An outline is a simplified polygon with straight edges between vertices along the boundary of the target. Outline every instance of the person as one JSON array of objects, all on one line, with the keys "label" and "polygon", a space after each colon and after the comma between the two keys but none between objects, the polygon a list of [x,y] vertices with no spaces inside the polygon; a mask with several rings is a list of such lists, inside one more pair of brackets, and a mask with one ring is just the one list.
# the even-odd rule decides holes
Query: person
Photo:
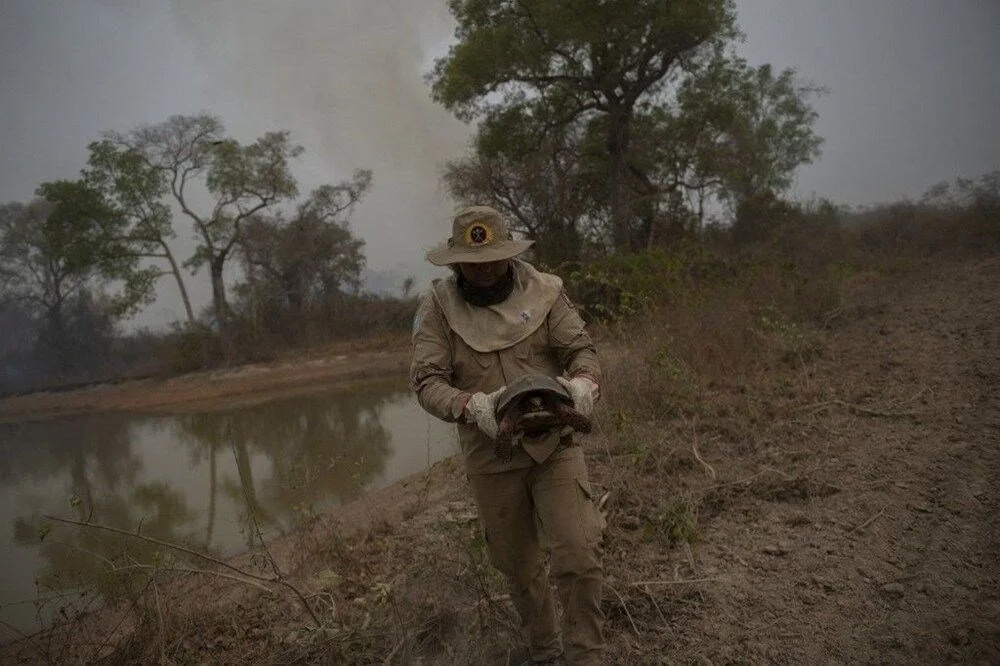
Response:
[{"label": "person", "polygon": [[[453,220],[451,238],[426,254],[432,264],[451,267],[453,275],[432,281],[430,289],[421,296],[413,324],[410,382],[423,408],[437,418],[457,423],[460,445],[492,564],[504,574],[529,647],[530,659],[524,664],[600,664],[603,638],[601,539],[605,523],[593,500],[583,453],[568,427],[557,428],[538,436],[521,438],[508,462],[496,456],[494,444],[498,426],[494,409],[504,387],[525,374],[543,374],[557,379],[572,397],[575,410],[589,417],[599,396],[601,372],[595,348],[581,318],[564,291],[560,277],[539,271],[519,257],[534,241],[512,239],[503,216],[491,207],[473,206],[460,210]],[[545,560],[555,581],[564,612],[558,624]]]}]

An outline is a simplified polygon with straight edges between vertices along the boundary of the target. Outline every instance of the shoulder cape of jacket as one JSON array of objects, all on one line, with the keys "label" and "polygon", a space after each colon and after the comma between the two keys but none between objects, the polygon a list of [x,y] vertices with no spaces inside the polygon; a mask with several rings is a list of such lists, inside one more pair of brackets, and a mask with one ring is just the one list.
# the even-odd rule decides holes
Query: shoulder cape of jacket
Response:
[{"label": "shoulder cape of jacket", "polygon": [[461,297],[455,275],[433,280],[431,287],[432,294],[440,307],[450,328],[458,334],[469,347],[480,352],[492,352],[512,346],[527,338],[541,326],[562,290],[562,280],[557,276],[541,272],[522,260],[513,259],[515,287],[509,297],[500,303],[483,307],[472,306]]}]

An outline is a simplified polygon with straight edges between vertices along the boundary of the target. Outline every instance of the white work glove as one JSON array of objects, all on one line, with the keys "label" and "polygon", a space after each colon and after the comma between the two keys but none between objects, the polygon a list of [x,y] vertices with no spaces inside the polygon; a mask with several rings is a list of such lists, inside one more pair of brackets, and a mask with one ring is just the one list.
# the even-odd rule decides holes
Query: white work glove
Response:
[{"label": "white work glove", "polygon": [[594,404],[599,395],[599,388],[597,383],[585,376],[578,376],[568,380],[562,377],[556,377],[556,379],[569,393],[573,400],[573,406],[575,410],[585,417],[589,418],[593,413]]},{"label": "white work glove", "polygon": [[473,393],[465,407],[466,416],[468,421],[475,422],[479,429],[492,440],[496,439],[499,428],[495,413],[496,403],[500,394],[506,389],[505,385],[494,392],[487,394],[480,392]]}]

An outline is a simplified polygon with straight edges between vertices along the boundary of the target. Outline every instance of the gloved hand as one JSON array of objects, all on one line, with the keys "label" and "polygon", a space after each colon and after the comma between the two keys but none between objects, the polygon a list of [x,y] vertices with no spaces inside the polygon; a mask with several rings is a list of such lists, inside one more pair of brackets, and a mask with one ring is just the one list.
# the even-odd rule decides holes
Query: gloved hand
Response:
[{"label": "gloved hand", "polygon": [[598,384],[589,378],[584,376],[578,376],[568,380],[562,377],[556,377],[556,379],[569,393],[573,400],[573,406],[575,410],[585,417],[589,418],[593,413],[594,404],[599,395],[599,388]]},{"label": "gloved hand", "polygon": [[465,407],[467,420],[475,422],[479,429],[492,440],[496,439],[499,427],[495,414],[495,408],[497,400],[506,387],[504,386],[491,393],[475,392],[470,398]]}]

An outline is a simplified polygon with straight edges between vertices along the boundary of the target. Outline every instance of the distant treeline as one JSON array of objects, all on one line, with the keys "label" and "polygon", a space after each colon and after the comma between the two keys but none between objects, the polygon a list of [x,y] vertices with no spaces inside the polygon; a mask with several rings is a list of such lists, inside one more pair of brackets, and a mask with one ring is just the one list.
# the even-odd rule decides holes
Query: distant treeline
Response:
[{"label": "distant treeline", "polygon": [[[539,263],[560,273],[588,318],[614,322],[641,313],[649,304],[682,298],[703,283],[721,280],[738,281],[762,266],[779,267],[786,279],[801,282],[801,290],[822,281],[814,276],[878,269],[904,261],[946,255],[1000,252],[1000,171],[933,187],[920,201],[905,201],[866,208],[837,207],[826,201],[795,203],[775,199],[741,224],[715,225],[640,252],[612,254],[604,257]],[[51,339],[45,312],[28,301],[7,300],[0,310],[0,368],[0,391],[7,394],[125,377],[164,375],[227,364],[268,360],[295,349],[317,349],[334,342],[392,336],[395,344],[404,344],[415,306],[412,282],[401,286],[404,296],[394,297],[336,291],[299,301],[278,290],[268,290],[269,282],[248,279],[235,289],[227,336],[213,326],[210,307],[194,326],[179,324],[167,333],[142,332],[120,334],[109,301],[84,288],[64,303],[59,340]],[[753,234],[742,226],[754,218]]]}]

